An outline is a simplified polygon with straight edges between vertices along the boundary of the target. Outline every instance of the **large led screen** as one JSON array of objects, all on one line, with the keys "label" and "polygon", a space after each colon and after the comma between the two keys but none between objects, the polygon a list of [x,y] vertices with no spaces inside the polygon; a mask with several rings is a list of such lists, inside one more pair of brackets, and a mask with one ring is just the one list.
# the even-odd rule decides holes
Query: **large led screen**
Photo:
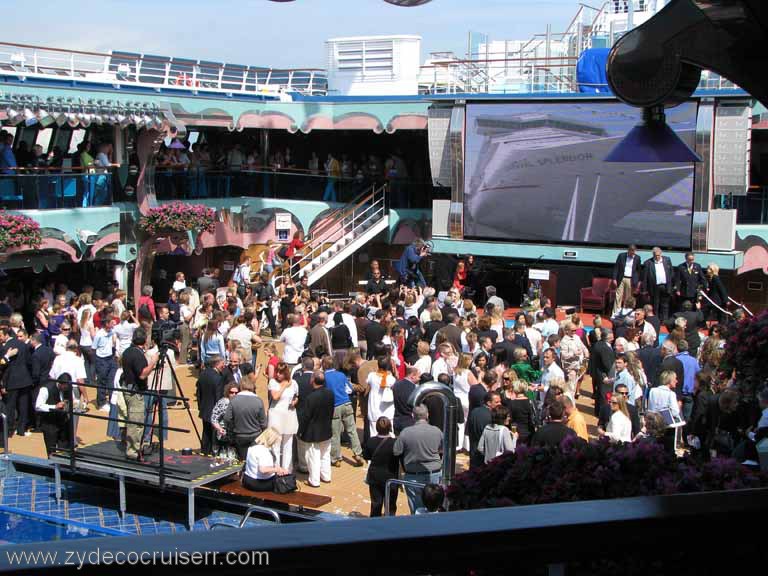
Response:
[{"label": "large led screen", "polygon": [[[689,249],[691,242],[694,164],[664,163],[609,163],[602,160],[640,120],[641,110],[616,102],[551,103],[473,104],[467,106],[464,214],[464,233],[466,237],[559,243],[660,246]],[[667,122],[689,146],[695,145],[696,103],[687,103],[667,111]]]}]

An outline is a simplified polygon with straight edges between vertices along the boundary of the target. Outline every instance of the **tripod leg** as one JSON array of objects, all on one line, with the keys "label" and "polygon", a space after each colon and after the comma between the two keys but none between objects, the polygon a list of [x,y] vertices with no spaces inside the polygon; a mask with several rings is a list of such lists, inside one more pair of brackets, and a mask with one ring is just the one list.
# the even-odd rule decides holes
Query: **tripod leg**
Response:
[{"label": "tripod leg", "polygon": [[[169,361],[168,366],[172,379],[179,396],[184,398],[188,398],[182,388],[172,363],[171,365]],[[184,400],[184,406],[187,412],[198,440],[202,444],[201,434],[191,411],[191,407],[188,400]]]}]

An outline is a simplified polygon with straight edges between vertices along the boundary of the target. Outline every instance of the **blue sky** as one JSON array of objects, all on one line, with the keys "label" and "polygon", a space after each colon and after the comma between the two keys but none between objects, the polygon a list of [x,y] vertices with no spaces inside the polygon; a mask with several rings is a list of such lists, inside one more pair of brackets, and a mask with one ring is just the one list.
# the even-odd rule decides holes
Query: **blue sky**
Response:
[{"label": "blue sky", "polygon": [[325,67],[325,40],[332,37],[385,34],[417,34],[422,36],[422,61],[430,52],[451,50],[461,55],[465,54],[468,31],[482,32],[497,40],[527,39],[533,34],[545,32],[547,23],[552,24],[553,32],[562,31],[577,12],[578,0],[434,0],[429,4],[414,8],[395,7],[380,0],[299,0],[283,3],[260,0],[82,0],[70,3],[59,0],[5,0],[3,4],[3,41],[96,51],[121,50],[276,67]]}]

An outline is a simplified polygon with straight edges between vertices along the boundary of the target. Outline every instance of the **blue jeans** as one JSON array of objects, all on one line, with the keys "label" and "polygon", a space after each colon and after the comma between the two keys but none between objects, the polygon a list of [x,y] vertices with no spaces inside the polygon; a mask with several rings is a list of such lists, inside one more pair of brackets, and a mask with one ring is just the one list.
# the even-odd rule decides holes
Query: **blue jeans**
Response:
[{"label": "blue jeans", "polygon": [[[155,406],[161,399],[160,408],[162,412],[164,426],[169,426],[167,406],[167,399],[163,398],[159,399],[153,396],[144,396],[145,414],[144,443],[151,443],[151,434],[159,439],[159,434],[160,416],[154,414]],[[168,431],[163,429],[163,439],[168,440]],[[163,390],[158,392],[162,395],[166,395],[168,392]]]},{"label": "blue jeans", "polygon": [[114,357],[111,356],[106,358],[96,356],[95,369],[96,367],[96,382],[99,387],[97,391],[97,406],[100,407],[108,403],[112,392],[114,388],[114,380],[117,369],[117,364]]},{"label": "blue jeans", "polygon": [[693,396],[689,395],[682,395],[682,417],[685,422],[689,423],[691,419],[694,401]]},{"label": "blue jeans", "polygon": [[335,186],[335,178],[328,178],[328,180],[323,196],[322,200],[328,202],[336,202],[337,198]]},{"label": "blue jeans", "polygon": [[[439,483],[441,478],[441,471],[432,472],[412,473],[405,472],[403,480],[417,482],[422,484],[435,483]],[[421,497],[421,490],[410,486],[405,486],[406,497],[407,497],[411,514],[415,513],[416,509],[421,508],[423,505]]]}]

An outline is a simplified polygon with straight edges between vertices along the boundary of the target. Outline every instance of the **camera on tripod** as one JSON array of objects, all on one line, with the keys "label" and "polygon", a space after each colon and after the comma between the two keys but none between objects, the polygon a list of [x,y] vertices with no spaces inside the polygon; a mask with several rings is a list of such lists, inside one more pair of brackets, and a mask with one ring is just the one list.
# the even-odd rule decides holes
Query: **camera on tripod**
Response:
[{"label": "camera on tripod", "polygon": [[170,322],[166,323],[159,322],[152,325],[151,335],[152,341],[160,348],[169,348],[178,353],[177,341],[181,339],[181,335],[179,327]]}]

